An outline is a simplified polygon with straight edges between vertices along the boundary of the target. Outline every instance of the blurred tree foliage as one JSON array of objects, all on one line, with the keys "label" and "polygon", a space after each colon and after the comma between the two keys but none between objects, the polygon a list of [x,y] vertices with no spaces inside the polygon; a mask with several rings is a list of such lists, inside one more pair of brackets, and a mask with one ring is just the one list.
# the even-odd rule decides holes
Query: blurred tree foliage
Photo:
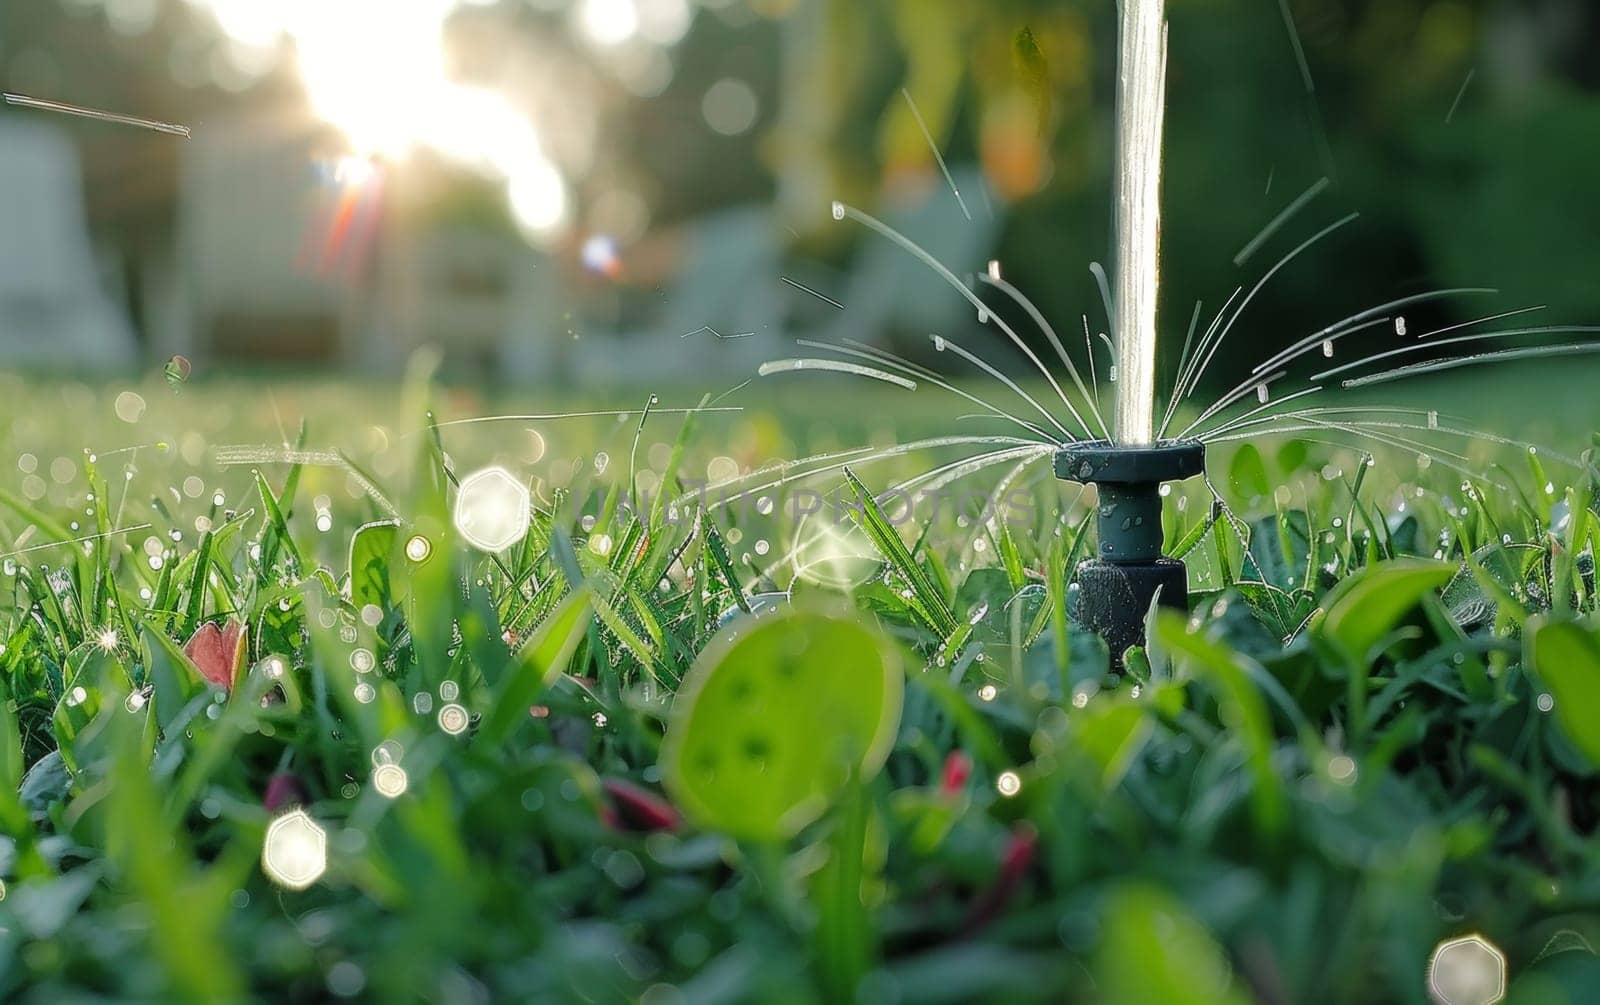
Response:
[{"label": "blurred tree foliage", "polygon": [[[1600,148],[1599,5],[1590,0],[1169,0],[1171,56],[1164,227],[1163,338],[1179,343],[1197,300],[1211,313],[1310,235],[1354,209],[1363,218],[1307,252],[1262,290],[1229,345],[1250,360],[1366,306],[1431,287],[1498,286],[1504,307],[1546,303],[1550,322],[1600,319],[1600,201],[1588,197]],[[809,254],[846,255],[860,230],[825,227],[829,199],[872,205],[895,187],[942,184],[907,93],[951,164],[982,163],[989,190],[971,194],[975,213],[988,201],[1004,224],[996,252],[1012,279],[1063,329],[1104,322],[1087,263],[1109,258],[1116,6],[1110,0],[737,0],[701,14],[677,53],[673,82],[655,98],[619,98],[602,130],[607,158],[574,183],[580,202],[588,190],[624,183],[643,192],[660,226],[730,204],[775,198]],[[0,6],[0,68],[5,86],[202,125],[245,104],[283,108],[303,101],[291,72],[275,72],[236,92],[204,79],[219,46],[214,27],[185,2],[165,0],[148,30],[132,36],[110,32],[98,0]],[[80,130],[95,225],[136,272],[140,254],[166,240],[180,148],[123,131]],[[726,75],[751,82],[768,110],[749,136],[715,137],[699,119],[705,88]],[[505,0],[463,10],[503,35],[564,15]],[[1239,267],[1233,260],[1259,230],[1324,176],[1329,187]],[[498,194],[461,177],[451,213],[480,218],[458,204],[499,209]],[[1437,305],[1416,324],[1465,319],[1481,303]]]},{"label": "blurred tree foliage", "polygon": [[[1231,342],[1241,357],[1252,359],[1367,306],[1428,288],[1462,285],[1496,286],[1507,305],[1548,304],[1551,322],[1600,318],[1600,203],[1590,198],[1600,141],[1600,74],[1588,51],[1600,33],[1600,9],[1584,0],[1169,0],[1171,54],[1164,223],[1163,330],[1170,367],[1197,299],[1213,313],[1236,287],[1249,287],[1280,258],[1327,224],[1356,209],[1363,218],[1307,252],[1263,290]],[[811,223],[818,195],[870,202],[878,192],[913,178],[938,183],[928,145],[900,89],[910,93],[948,161],[982,163],[994,200],[1012,205],[997,252],[1009,276],[1064,328],[1085,311],[1098,327],[1106,323],[1086,264],[1109,259],[1116,6],[1109,0],[998,0],[980,5],[953,0],[819,0],[797,5],[790,18],[812,18],[803,71],[790,71],[775,166],[788,201]],[[1233,258],[1267,223],[1323,176],[1330,186],[1240,267]],[[1443,304],[1416,323],[1463,319],[1481,304]]]}]

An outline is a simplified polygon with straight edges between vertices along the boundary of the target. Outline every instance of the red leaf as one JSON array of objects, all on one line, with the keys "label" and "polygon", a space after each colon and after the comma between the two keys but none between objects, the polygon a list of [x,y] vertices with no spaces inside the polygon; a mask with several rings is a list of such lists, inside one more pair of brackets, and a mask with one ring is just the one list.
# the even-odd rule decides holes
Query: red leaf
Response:
[{"label": "red leaf", "polygon": [[971,903],[963,929],[969,935],[974,934],[986,926],[1000,914],[1015,895],[1035,857],[1039,836],[1031,824],[1021,823],[1014,828],[1006,843],[997,876],[987,889],[983,890]]},{"label": "red leaf", "polygon": [[678,810],[663,798],[638,785],[621,779],[608,778],[602,780],[602,789],[615,808],[616,821],[612,824],[628,830],[645,831],[676,830],[683,820]]},{"label": "red leaf", "polygon": [[308,794],[297,776],[289,772],[280,772],[271,776],[264,791],[262,799],[264,808],[273,814],[309,802]]},{"label": "red leaf", "polygon": [[221,626],[214,623],[203,623],[184,646],[185,653],[209,682],[231,690],[246,657],[248,633],[244,623],[230,619]]},{"label": "red leaf", "polygon": [[973,771],[973,762],[971,756],[960,750],[952,750],[947,756],[943,769],[941,785],[941,793],[949,797],[958,794],[965,786]]}]

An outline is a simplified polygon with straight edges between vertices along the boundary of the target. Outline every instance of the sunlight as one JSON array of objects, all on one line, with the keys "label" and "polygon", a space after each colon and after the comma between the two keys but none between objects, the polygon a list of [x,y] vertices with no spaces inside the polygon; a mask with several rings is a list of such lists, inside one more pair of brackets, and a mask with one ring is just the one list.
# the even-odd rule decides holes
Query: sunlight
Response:
[{"label": "sunlight", "polygon": [[[352,156],[340,159],[340,168],[379,157],[397,161],[422,148],[506,184],[509,209],[527,238],[537,242],[555,236],[569,219],[566,183],[554,162],[547,155],[531,113],[495,90],[454,81],[446,69],[446,23],[461,0],[416,0],[400,5],[376,0],[336,0],[315,4],[299,0],[269,6],[244,0],[194,0],[209,10],[231,42],[248,53],[270,53],[282,46],[290,51],[315,116],[337,128],[349,141]],[[640,26],[639,14],[631,0],[601,0],[583,6],[578,22],[588,37],[598,42],[627,41]],[[650,5],[667,11],[650,22],[667,26],[658,36],[681,36],[689,15],[681,0]]]}]

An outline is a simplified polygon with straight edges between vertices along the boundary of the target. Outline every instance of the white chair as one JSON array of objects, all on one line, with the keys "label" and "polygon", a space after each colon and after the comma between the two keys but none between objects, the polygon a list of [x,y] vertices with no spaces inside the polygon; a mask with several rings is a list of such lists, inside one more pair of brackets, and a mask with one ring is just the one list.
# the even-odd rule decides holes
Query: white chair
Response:
[{"label": "white chair", "polygon": [[[153,342],[163,354],[178,352],[203,357],[216,355],[304,362],[357,356],[367,304],[364,277],[350,275],[346,259],[323,262],[333,189],[318,174],[318,152],[338,147],[312,125],[268,114],[207,122],[185,146],[178,214],[178,242],[169,313],[152,326]],[[350,234],[358,242],[367,235]]]},{"label": "white chair", "polygon": [[[898,244],[870,230],[862,235],[861,251],[844,282],[843,292],[835,297],[847,306],[844,311],[832,311],[820,326],[820,337],[830,341],[848,338],[879,344],[896,332],[925,337],[961,318],[975,317],[975,309],[948,282]],[[997,239],[1003,215],[998,204],[988,213],[978,192],[983,182],[979,169],[958,167],[951,171],[972,216],[969,221],[941,176],[933,175],[925,188],[886,197],[874,215],[915,243],[959,278],[984,269]]]},{"label": "white chair", "polygon": [[54,127],[9,116],[0,117],[0,366],[54,366],[95,371],[128,366],[137,354],[130,324],[102,290],[88,234],[80,165],[74,146]]},{"label": "white chair", "polygon": [[620,334],[583,333],[572,348],[573,375],[587,383],[635,383],[641,379],[696,380],[710,376],[752,375],[761,361],[784,353],[785,299],[782,292],[781,227],[771,211],[763,206],[746,206],[715,212],[685,225],[680,253],[683,268],[668,289],[659,316],[641,330]]}]

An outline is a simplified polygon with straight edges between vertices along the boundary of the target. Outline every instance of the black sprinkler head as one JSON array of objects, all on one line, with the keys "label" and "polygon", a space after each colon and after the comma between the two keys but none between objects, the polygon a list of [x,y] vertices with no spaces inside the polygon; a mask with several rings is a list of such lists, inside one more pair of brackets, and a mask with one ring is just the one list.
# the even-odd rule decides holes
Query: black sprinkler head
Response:
[{"label": "black sprinkler head", "polygon": [[1079,565],[1078,620],[1104,638],[1110,648],[1113,669],[1121,669],[1123,654],[1129,646],[1143,645],[1146,613],[1158,597],[1162,607],[1188,610],[1187,572],[1183,562],[1162,557],[1161,484],[1201,474],[1204,464],[1204,444],[1187,440],[1126,447],[1099,440],[1062,446],[1054,455],[1057,478],[1097,486],[1099,497],[1097,510],[1098,556]]}]

